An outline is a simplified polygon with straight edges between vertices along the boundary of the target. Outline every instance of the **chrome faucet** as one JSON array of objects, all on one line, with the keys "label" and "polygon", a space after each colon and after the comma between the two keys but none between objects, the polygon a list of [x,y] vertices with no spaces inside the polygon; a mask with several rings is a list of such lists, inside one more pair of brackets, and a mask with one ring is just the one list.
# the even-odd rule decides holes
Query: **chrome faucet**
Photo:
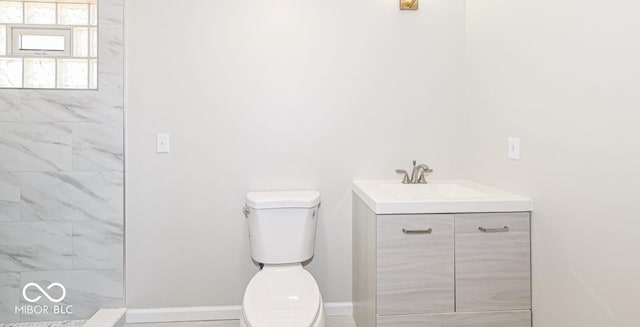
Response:
[{"label": "chrome faucet", "polygon": [[424,175],[425,173],[429,174],[433,172],[433,169],[431,169],[425,164],[416,165],[417,162],[414,159],[413,164],[413,169],[410,177],[406,170],[396,169],[396,173],[404,175],[402,182],[404,184],[428,184]]}]

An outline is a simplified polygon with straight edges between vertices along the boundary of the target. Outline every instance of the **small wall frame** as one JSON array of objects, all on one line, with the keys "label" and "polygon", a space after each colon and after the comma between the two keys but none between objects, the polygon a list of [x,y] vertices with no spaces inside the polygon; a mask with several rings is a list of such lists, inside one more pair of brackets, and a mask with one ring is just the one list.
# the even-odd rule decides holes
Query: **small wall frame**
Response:
[{"label": "small wall frame", "polygon": [[400,10],[418,10],[419,6],[419,0],[400,0]]}]

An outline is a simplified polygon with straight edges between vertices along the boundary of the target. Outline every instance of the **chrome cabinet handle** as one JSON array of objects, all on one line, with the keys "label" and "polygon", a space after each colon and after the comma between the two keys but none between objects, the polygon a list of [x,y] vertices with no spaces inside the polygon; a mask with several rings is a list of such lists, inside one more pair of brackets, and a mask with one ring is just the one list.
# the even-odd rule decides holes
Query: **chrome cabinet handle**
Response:
[{"label": "chrome cabinet handle", "polygon": [[433,230],[434,229],[430,228],[423,230],[408,230],[403,228],[402,231],[403,233],[408,235],[413,234],[432,234]]},{"label": "chrome cabinet handle", "polygon": [[505,226],[501,228],[489,228],[481,227],[477,228],[482,232],[487,233],[500,233],[509,232],[509,227],[507,226]]}]

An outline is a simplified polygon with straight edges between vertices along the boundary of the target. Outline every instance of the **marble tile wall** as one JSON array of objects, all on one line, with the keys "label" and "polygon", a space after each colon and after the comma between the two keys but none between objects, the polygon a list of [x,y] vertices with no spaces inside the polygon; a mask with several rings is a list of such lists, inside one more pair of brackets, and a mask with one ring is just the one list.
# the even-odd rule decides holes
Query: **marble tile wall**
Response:
[{"label": "marble tile wall", "polygon": [[[124,306],[123,254],[124,244],[123,118],[124,114],[124,0],[99,0],[99,87],[98,91],[56,90],[0,90],[0,324],[23,321],[50,321],[88,318],[100,308]],[[15,305],[27,304],[21,293],[25,284],[35,282],[45,287],[54,282],[65,284],[67,295],[62,303],[73,306],[73,315],[15,314]]]}]

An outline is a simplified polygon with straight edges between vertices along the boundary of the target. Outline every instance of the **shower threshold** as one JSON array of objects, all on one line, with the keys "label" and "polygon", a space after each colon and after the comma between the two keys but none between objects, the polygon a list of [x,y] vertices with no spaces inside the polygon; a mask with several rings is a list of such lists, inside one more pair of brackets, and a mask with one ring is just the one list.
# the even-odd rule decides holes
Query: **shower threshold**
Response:
[{"label": "shower threshold", "polygon": [[88,320],[71,320],[69,321],[45,322],[31,322],[9,323],[4,323],[0,324],[0,327],[84,327]]},{"label": "shower threshold", "polygon": [[0,327],[120,327],[124,326],[125,320],[126,309],[101,309],[88,320],[74,320],[50,322],[30,322],[8,323],[0,323]]}]

